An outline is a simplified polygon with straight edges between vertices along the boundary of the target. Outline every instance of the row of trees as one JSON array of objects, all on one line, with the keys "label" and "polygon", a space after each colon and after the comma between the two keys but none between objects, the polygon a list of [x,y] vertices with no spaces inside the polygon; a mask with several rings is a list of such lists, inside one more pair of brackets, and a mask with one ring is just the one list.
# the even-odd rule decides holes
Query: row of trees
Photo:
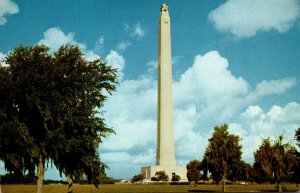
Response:
[{"label": "row of trees", "polygon": [[[169,181],[169,176],[164,172],[166,171],[157,171],[155,174],[155,176],[151,177],[151,181],[158,182],[165,182]],[[134,175],[131,180],[132,183],[142,182],[145,178],[145,175],[143,174],[137,174],[139,175]],[[181,177],[179,175],[173,174],[171,180],[172,182],[176,182],[180,181]]]},{"label": "row of trees", "polygon": [[116,70],[101,60],[87,61],[78,46],[67,45],[60,47],[56,53],[50,53],[49,48],[41,45],[27,47],[22,45],[8,54],[4,61],[0,61],[0,136],[1,140],[0,153],[0,159],[4,162],[5,168],[15,176],[21,176],[25,174],[32,176],[37,175],[37,193],[41,193],[45,168],[50,163],[56,166],[60,173],[67,176],[71,185],[73,180],[79,180],[85,177],[97,187],[105,174],[106,165],[102,163],[97,150],[102,138],[114,132],[111,128],[107,127],[101,115],[101,110],[108,95],[116,89],[117,79]]},{"label": "row of trees", "polygon": [[[214,131],[207,147],[202,161],[196,160],[190,161],[187,166],[187,176],[190,181],[194,181],[195,183],[200,179],[206,180],[209,172],[216,183],[223,183],[223,191],[225,191],[225,184],[227,180],[233,181],[234,182],[238,180],[255,182],[259,183],[268,182],[278,183],[278,190],[281,191],[281,182],[287,181],[291,182],[300,183],[300,153],[291,145],[283,142],[283,136],[279,136],[276,140],[272,140],[269,138],[262,140],[262,144],[260,146],[254,153],[254,157],[255,161],[253,165],[244,162],[241,158],[242,153],[241,149],[242,147],[239,143],[241,139],[238,135],[229,134],[228,130],[228,126],[225,124],[214,128]],[[295,138],[298,142],[298,146],[300,146],[300,127],[296,131]],[[202,176],[200,172],[200,171],[202,171]]]}]

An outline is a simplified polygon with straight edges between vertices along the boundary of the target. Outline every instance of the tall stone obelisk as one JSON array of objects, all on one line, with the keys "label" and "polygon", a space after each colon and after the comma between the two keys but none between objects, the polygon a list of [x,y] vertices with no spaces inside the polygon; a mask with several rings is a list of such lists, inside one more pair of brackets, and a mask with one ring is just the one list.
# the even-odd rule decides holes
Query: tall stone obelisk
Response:
[{"label": "tall stone obelisk", "polygon": [[173,136],[173,111],[172,88],[172,75],[171,52],[171,40],[170,19],[167,6],[164,3],[161,7],[161,11],[160,15],[158,37],[159,35],[158,44],[158,100],[157,133],[157,150],[156,165],[165,166],[176,166],[175,155],[174,143]]},{"label": "tall stone obelisk", "polygon": [[141,173],[145,175],[146,182],[151,180],[149,179],[154,176],[157,171],[164,171],[169,176],[169,180],[171,180],[173,175],[179,175],[183,181],[187,181],[186,172],[186,166],[176,166],[175,151],[174,145],[173,128],[173,111],[172,88],[172,75],[171,52],[171,38],[170,19],[167,5],[163,4],[160,10],[159,28],[158,35],[158,79],[158,103],[157,126],[157,145],[156,166],[147,166],[141,168]]}]

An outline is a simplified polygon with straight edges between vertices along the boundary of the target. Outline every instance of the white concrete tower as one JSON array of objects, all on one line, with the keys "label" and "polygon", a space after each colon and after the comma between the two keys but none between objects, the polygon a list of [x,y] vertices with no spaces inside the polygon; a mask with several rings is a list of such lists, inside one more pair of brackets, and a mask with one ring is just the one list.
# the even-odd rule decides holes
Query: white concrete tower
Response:
[{"label": "white concrete tower", "polygon": [[160,13],[158,37],[158,98],[157,131],[157,148],[156,165],[152,166],[146,166],[141,168],[141,173],[145,175],[145,182],[150,182],[152,177],[156,175],[156,172],[160,171],[164,171],[169,176],[169,180],[171,180],[173,175],[179,175],[182,181],[187,181],[186,172],[187,174],[186,166],[177,166],[176,164],[174,143],[173,130],[173,111],[172,88],[172,75],[171,52],[171,38],[170,23],[170,19],[167,5],[163,4],[160,9]]},{"label": "white concrete tower", "polygon": [[170,19],[167,6],[164,3],[161,7],[158,30],[158,98],[157,137],[157,150],[156,165],[167,166],[171,167],[176,165],[174,144],[173,135],[173,111],[172,88],[172,75],[171,52],[171,40]]}]

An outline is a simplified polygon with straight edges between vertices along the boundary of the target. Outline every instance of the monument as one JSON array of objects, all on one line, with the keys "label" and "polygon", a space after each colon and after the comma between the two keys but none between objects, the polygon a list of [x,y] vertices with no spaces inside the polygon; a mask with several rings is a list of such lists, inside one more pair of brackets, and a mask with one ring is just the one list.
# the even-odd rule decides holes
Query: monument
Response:
[{"label": "monument", "polygon": [[160,10],[159,28],[158,35],[158,79],[158,102],[157,125],[157,145],[156,166],[147,166],[141,168],[141,173],[145,175],[146,181],[150,181],[151,177],[153,177],[157,171],[164,171],[169,177],[170,181],[173,175],[179,175],[181,178],[181,180],[187,180],[186,173],[187,173],[186,166],[176,166],[175,151],[174,145],[173,128],[173,111],[172,88],[172,75],[171,52],[171,40],[170,19],[167,5],[163,4]]}]

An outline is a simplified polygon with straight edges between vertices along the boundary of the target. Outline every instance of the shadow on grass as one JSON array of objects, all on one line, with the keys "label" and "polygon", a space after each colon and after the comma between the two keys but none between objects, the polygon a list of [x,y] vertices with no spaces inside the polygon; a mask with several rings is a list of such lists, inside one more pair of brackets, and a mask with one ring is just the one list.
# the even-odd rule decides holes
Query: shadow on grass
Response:
[{"label": "shadow on grass", "polygon": [[[257,190],[260,192],[278,192],[278,190]],[[287,188],[283,187],[282,188],[282,192],[297,192],[293,190],[287,190]]]},{"label": "shadow on grass", "polygon": [[[259,190],[256,192],[278,192],[278,190]],[[282,189],[282,192],[297,192],[297,190],[288,190],[284,189],[286,190]]]},{"label": "shadow on grass", "polygon": [[188,192],[214,192],[216,191],[210,190],[188,190]]}]

